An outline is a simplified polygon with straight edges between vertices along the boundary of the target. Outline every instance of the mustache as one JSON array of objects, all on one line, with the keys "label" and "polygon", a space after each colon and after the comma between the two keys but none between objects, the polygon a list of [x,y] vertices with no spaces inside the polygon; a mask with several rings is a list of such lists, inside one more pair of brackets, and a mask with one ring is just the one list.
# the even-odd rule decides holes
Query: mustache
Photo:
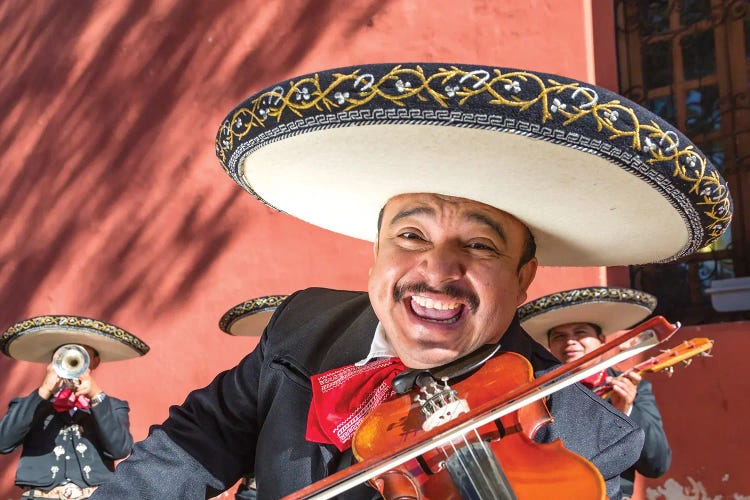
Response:
[{"label": "mustache", "polygon": [[434,288],[423,282],[417,282],[415,283],[409,283],[397,284],[394,289],[393,294],[394,302],[401,302],[407,293],[415,294],[428,293],[443,294],[455,299],[459,299],[466,303],[472,312],[475,312],[479,305],[479,299],[477,295],[458,286],[451,284],[444,285],[440,288]]}]

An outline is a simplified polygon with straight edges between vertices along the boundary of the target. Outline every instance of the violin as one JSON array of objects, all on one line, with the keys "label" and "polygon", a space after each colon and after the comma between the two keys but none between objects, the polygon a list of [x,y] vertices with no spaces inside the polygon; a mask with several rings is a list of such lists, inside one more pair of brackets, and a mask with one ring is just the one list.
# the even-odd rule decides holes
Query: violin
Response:
[{"label": "violin", "polygon": [[[453,500],[473,498],[545,498],[601,499],[605,496],[604,481],[594,465],[563,447],[560,441],[541,445],[532,441],[536,430],[550,422],[552,418],[543,400],[539,400],[431,451],[371,481],[384,498],[414,499],[423,498]],[[387,452],[419,433],[450,419],[451,415],[485,403],[497,394],[505,394],[517,386],[529,383],[533,378],[533,367],[523,356],[505,351],[490,359],[470,377],[450,385],[434,381],[421,388],[413,403],[409,394],[382,403],[367,416],[354,436],[352,447],[355,457],[361,460]]]},{"label": "violin", "polygon": [[[419,389],[379,404],[365,419],[353,437],[352,450],[358,462],[289,496],[285,500],[331,498],[367,481],[387,500],[422,499],[426,500],[459,499],[605,498],[604,479],[593,464],[566,449],[559,441],[543,444],[534,443],[533,437],[540,428],[553,420],[542,400],[546,396],[661,343],[679,329],[679,324],[671,324],[659,315],[580,358],[534,379],[532,368],[526,359],[514,353],[502,353],[488,360],[474,372],[457,380],[430,380],[429,376],[417,377],[415,384]],[[616,352],[602,362],[601,355]]]},{"label": "violin", "polygon": [[[681,362],[688,366],[691,362],[693,357],[698,356],[710,356],[710,351],[713,346],[713,340],[702,337],[698,337],[685,341],[678,345],[644,361],[623,372],[622,376],[634,372],[640,375],[646,373],[654,373],[662,371],[667,371],[670,377],[674,370],[674,366]],[[612,384],[604,384],[592,389],[597,394],[606,400],[612,393]]]}]

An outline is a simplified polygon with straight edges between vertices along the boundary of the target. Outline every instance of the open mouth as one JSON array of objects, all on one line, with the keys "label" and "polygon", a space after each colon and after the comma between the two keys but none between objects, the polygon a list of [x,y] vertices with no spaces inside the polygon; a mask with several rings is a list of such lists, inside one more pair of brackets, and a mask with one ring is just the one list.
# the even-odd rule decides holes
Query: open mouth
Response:
[{"label": "open mouth", "polygon": [[414,295],[407,299],[413,313],[421,320],[445,324],[449,324],[457,322],[461,317],[466,307],[463,303],[448,299],[443,301],[419,295]]}]

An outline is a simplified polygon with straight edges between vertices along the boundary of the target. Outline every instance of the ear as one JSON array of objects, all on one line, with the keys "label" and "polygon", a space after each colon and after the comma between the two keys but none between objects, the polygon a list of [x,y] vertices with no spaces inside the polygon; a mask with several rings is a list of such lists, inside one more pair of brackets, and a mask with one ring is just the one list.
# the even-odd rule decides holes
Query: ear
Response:
[{"label": "ear", "polygon": [[90,362],[89,369],[92,370],[96,369],[99,365],[101,360],[100,361],[100,357],[98,355],[94,357],[90,360]]},{"label": "ear", "polygon": [[519,285],[519,293],[517,303],[519,306],[525,302],[527,298],[527,292],[528,288],[533,281],[538,267],[538,262],[536,258],[533,258],[522,266],[518,273]]}]

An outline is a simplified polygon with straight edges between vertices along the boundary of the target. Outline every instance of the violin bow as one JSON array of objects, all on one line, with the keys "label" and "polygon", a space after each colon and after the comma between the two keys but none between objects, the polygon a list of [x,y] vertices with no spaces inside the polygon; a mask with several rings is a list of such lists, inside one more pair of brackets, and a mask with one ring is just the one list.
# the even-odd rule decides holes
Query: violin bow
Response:
[{"label": "violin bow", "polygon": [[[710,356],[710,351],[713,346],[713,340],[703,337],[697,337],[685,341],[678,345],[646,360],[637,364],[624,372],[621,376],[635,372],[639,374],[648,373],[654,373],[666,370],[671,374],[675,365],[682,362],[689,364],[694,356]],[[595,393],[605,399],[609,397],[612,392],[612,388],[611,384],[604,384],[594,389]]]},{"label": "violin bow", "polygon": [[[632,357],[669,339],[680,327],[680,323],[672,324],[661,316],[656,316],[633,328],[628,332],[576,360],[558,367],[535,379],[489,401],[457,417],[449,423],[426,432],[412,443],[399,447],[391,453],[363,460],[287,496],[282,500],[293,500],[308,499],[325,500],[347,491],[433,449],[446,444],[472,431],[598,372]],[[616,353],[606,359],[596,362],[597,358],[612,352]]]}]

